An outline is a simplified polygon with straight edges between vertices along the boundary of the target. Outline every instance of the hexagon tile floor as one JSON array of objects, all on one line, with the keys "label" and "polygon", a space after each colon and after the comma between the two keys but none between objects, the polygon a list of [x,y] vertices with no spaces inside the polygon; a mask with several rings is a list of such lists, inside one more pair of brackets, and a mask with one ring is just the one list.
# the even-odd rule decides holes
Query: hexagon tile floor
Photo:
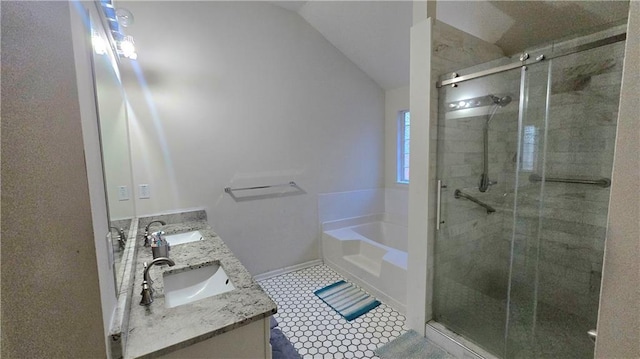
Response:
[{"label": "hexagon tile floor", "polygon": [[383,303],[365,314],[349,322],[313,294],[314,291],[344,278],[325,265],[319,265],[260,281],[261,285],[278,305],[278,312],[275,316],[279,323],[279,327],[288,338],[303,358],[354,358],[358,359],[369,358],[378,358],[372,351],[405,332],[405,316]]}]

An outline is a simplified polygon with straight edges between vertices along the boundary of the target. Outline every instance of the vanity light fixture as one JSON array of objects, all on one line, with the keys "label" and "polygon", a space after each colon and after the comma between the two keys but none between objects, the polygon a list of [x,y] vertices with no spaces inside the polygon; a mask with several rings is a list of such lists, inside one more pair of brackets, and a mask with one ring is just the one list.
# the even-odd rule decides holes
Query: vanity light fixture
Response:
[{"label": "vanity light fixture", "polygon": [[121,57],[125,57],[133,60],[137,59],[137,53],[135,47],[135,43],[132,36],[125,34],[122,28],[130,26],[134,20],[132,13],[128,10],[124,8],[120,8],[116,9],[113,4],[113,0],[100,0],[101,5],[110,30],[118,53]]},{"label": "vanity light fixture", "polygon": [[[135,43],[132,36],[126,35],[120,29],[119,33],[121,39],[118,43],[121,54],[125,57],[133,60],[137,59],[137,55],[135,47]],[[119,25],[123,27],[127,27],[134,23],[134,19],[133,15],[129,10],[125,8],[119,7],[115,9],[116,19]]]},{"label": "vanity light fixture", "polygon": [[128,27],[134,23],[134,19],[133,15],[130,10],[129,10],[125,8],[120,7],[116,8],[116,17],[119,24],[124,27]]}]

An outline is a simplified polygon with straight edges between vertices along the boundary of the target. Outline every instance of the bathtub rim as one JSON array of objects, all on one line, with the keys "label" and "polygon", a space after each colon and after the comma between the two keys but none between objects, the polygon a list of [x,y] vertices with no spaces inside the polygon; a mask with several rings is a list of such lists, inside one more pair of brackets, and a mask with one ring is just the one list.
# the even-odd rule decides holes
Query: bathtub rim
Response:
[{"label": "bathtub rim", "polygon": [[[406,315],[406,303],[403,303],[375,287],[367,281],[356,276],[327,257],[325,252],[324,235],[332,236],[329,232],[341,229],[346,229],[357,226],[375,222],[384,222],[401,226],[406,226],[406,224],[398,223],[400,221],[390,220],[389,214],[383,213],[354,217],[331,221],[323,222],[320,227],[320,244],[322,260],[325,264],[348,280],[351,281],[393,308],[404,315]],[[403,252],[408,253],[408,252],[379,243],[367,238],[369,240],[381,246]],[[406,284],[408,288],[408,278],[405,278]]]},{"label": "bathtub rim", "polygon": [[323,233],[323,232],[337,229],[346,228],[362,225],[374,222],[382,222],[408,228],[408,221],[406,217],[395,215],[391,213],[383,212],[385,213],[379,213],[361,216],[353,217],[330,221],[325,221],[320,224],[320,232]]}]

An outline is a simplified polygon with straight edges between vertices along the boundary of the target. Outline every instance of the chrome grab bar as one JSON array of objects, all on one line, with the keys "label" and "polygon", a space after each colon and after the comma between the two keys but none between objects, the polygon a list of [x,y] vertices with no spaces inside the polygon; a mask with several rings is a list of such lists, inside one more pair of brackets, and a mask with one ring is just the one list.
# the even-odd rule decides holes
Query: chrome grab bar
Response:
[{"label": "chrome grab bar", "polygon": [[490,214],[497,211],[493,208],[493,207],[481,201],[470,195],[465,193],[458,189],[456,189],[454,193],[454,196],[456,199],[463,198],[473,202],[479,205],[487,210],[487,214]]},{"label": "chrome grab bar", "polygon": [[261,186],[249,187],[237,188],[225,187],[224,190],[225,192],[230,194],[234,191],[255,190],[260,189],[264,189],[276,187],[287,187],[285,186],[293,187],[297,187],[297,185],[294,181],[290,181],[289,183],[283,184],[269,185]]},{"label": "chrome grab bar", "polygon": [[[605,188],[610,187],[611,183],[611,180],[607,178],[603,178],[598,180],[574,179],[568,178],[563,178],[547,177],[543,179],[546,182],[557,182],[566,183],[585,184],[596,185]],[[543,181],[542,177],[536,174],[532,174],[528,179],[532,182],[538,182]]]}]

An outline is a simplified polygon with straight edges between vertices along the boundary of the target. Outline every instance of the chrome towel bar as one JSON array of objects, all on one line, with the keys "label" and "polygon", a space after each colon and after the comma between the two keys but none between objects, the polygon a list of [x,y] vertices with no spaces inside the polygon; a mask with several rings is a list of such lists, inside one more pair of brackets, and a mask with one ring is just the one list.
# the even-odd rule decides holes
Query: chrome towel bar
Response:
[{"label": "chrome towel bar", "polygon": [[225,187],[224,190],[225,192],[230,194],[234,191],[255,190],[260,189],[264,189],[278,187],[297,187],[297,185],[294,181],[290,181],[289,183],[283,184],[269,185],[261,186],[249,187],[237,188]]},{"label": "chrome towel bar", "polygon": [[[548,177],[544,178],[544,182],[557,182],[566,183],[585,184],[596,185],[605,188],[610,187],[611,183],[611,180],[607,178],[603,178],[598,180],[574,179],[568,178],[561,178]],[[542,177],[536,174],[532,174],[528,179],[532,182],[538,182],[543,181]]]},{"label": "chrome towel bar", "polygon": [[488,215],[496,211],[493,207],[481,201],[470,195],[465,193],[458,189],[456,189],[454,193],[454,196],[456,199],[463,198],[473,202],[486,209]]}]

